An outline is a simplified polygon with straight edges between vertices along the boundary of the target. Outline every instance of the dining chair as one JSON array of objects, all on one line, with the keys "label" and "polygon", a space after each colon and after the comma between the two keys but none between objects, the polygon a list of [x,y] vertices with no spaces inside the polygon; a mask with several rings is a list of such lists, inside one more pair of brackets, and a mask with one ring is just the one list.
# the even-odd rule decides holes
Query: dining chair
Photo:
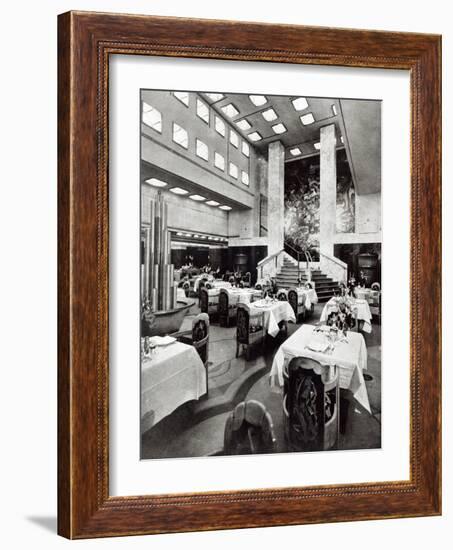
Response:
[{"label": "dining chair", "polygon": [[261,345],[264,354],[265,334],[264,312],[256,309],[258,308],[251,308],[249,304],[245,303],[239,303],[237,307],[236,353],[236,357],[238,357],[241,346],[245,347],[246,359],[250,360],[250,351],[253,346]]},{"label": "dining chair", "polygon": [[219,324],[223,327],[229,327],[231,322],[235,320],[236,314],[236,309],[235,305],[230,303],[229,294],[227,289],[221,288],[219,293],[218,310]]},{"label": "dining chair", "polygon": [[224,446],[223,455],[230,455],[255,454],[262,453],[272,453],[276,452],[276,440],[272,418],[263,403],[255,400],[241,401],[229,415],[225,424],[224,437]]},{"label": "dining chair", "polygon": [[292,308],[294,312],[296,319],[296,324],[299,320],[300,316],[302,316],[304,321],[306,312],[305,301],[305,295],[302,293],[298,293],[296,288],[292,288],[288,290],[288,301]]},{"label": "dining chair", "polygon": [[285,425],[285,437],[289,451],[311,451],[328,450],[338,445],[339,437],[339,375],[337,366],[322,365],[317,361],[304,357],[296,357],[291,359],[284,370],[284,381],[283,406]]},{"label": "dining chair", "polygon": [[277,293],[277,299],[280,301],[288,301],[288,292],[284,289],[280,289]]}]

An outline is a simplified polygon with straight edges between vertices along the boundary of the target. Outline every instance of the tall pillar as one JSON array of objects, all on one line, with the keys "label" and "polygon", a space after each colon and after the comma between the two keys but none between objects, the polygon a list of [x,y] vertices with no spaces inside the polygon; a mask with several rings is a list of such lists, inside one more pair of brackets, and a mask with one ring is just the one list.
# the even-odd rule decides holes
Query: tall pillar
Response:
[{"label": "tall pillar", "polygon": [[336,230],[336,185],[337,181],[336,168],[336,146],[335,125],[332,124],[321,128],[320,133],[320,251],[325,254],[333,257],[334,249],[334,241]]},{"label": "tall pillar", "polygon": [[268,150],[268,245],[268,254],[270,255],[281,250],[284,244],[284,147],[280,141],[269,143]]}]

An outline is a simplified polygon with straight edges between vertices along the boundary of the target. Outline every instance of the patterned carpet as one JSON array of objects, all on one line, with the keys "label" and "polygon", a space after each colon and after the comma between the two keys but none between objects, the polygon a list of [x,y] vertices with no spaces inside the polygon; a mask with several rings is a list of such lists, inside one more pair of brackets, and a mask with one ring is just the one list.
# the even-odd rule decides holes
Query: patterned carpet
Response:
[{"label": "patterned carpet", "polygon": [[[142,458],[194,457],[217,454],[222,451],[225,422],[230,411],[242,400],[255,399],[263,403],[271,415],[273,421],[277,442],[277,452],[286,452],[283,427],[282,398],[281,394],[270,391],[268,376],[274,355],[280,343],[269,338],[265,357],[261,355],[253,356],[249,362],[242,356],[236,357],[235,327],[224,328],[212,323],[210,330],[209,362],[208,367],[209,393],[197,402],[184,404],[142,436]],[[379,448],[381,443],[381,369],[380,326],[374,323],[372,334],[364,334],[368,352],[368,370],[369,378],[366,382],[372,412],[372,416],[355,401],[350,405],[345,433],[340,436],[339,450],[352,449]],[[316,306],[312,317],[306,323],[314,324],[318,322],[322,308],[321,304]],[[182,330],[190,326],[192,316],[198,312],[195,305],[192,314],[185,319]],[[288,324],[289,335],[301,325]]]}]

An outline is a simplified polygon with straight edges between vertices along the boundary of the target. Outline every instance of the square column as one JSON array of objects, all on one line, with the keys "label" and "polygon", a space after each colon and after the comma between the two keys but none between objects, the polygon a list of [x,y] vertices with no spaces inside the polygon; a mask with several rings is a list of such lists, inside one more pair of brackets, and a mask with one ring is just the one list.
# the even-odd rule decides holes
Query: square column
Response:
[{"label": "square column", "polygon": [[336,230],[336,187],[337,183],[336,164],[336,146],[335,125],[331,124],[320,129],[320,251],[325,254],[333,257],[334,247],[334,242]]},{"label": "square column", "polygon": [[268,150],[268,254],[270,255],[283,249],[284,243],[284,147],[280,141],[269,143]]}]

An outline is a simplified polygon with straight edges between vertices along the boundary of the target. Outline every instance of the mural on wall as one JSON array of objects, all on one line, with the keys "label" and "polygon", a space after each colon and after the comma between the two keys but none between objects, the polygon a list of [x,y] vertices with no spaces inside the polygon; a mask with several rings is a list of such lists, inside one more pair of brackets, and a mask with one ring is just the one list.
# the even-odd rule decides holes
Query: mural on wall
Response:
[{"label": "mural on wall", "polygon": [[[308,250],[315,261],[319,256],[320,206],[320,156],[314,156],[285,164],[285,192],[284,196],[285,216],[285,240],[296,249]],[[349,233],[355,231],[355,193],[351,175],[345,152],[343,150],[337,152],[337,190],[336,229],[337,233]]]}]

